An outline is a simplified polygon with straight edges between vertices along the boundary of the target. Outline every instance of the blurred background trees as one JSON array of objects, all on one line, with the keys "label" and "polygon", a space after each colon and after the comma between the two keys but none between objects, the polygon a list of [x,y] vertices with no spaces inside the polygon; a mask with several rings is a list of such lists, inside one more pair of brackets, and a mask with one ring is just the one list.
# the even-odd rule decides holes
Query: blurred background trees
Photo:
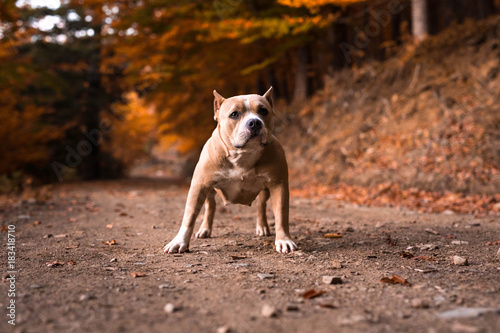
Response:
[{"label": "blurred background trees", "polygon": [[272,84],[278,105],[292,109],[324,86],[325,76],[333,76],[343,68],[356,68],[369,61],[384,61],[404,45],[437,33],[451,25],[469,19],[483,19],[499,10],[499,0],[378,0],[370,1],[348,0],[221,0],[209,1],[135,0],[113,1],[81,0],[5,0],[0,3],[0,117],[3,125],[0,129],[0,174],[4,179],[23,173],[45,181],[68,179],[89,179],[120,176],[138,159],[149,156],[155,146],[173,147],[182,153],[198,150],[216,125],[211,118],[212,90],[216,89],[225,96],[246,93],[264,93]]}]

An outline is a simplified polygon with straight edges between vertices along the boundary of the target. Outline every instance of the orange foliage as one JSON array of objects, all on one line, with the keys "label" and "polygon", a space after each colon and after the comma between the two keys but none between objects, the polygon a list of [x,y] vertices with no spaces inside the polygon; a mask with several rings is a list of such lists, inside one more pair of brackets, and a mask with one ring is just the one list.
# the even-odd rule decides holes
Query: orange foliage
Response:
[{"label": "orange foliage", "polygon": [[157,118],[154,108],[145,104],[143,100],[138,97],[137,93],[131,92],[126,95],[127,104],[115,104],[113,108],[117,118],[112,122],[111,143],[104,149],[110,152],[112,156],[124,163],[127,166],[132,166],[133,162],[142,157],[147,156],[151,149],[157,135],[156,129],[157,127]]},{"label": "orange foliage", "polygon": [[363,2],[367,2],[367,0],[278,0],[278,3],[286,6],[293,7],[299,7],[316,8],[327,5],[333,5],[344,6]]}]

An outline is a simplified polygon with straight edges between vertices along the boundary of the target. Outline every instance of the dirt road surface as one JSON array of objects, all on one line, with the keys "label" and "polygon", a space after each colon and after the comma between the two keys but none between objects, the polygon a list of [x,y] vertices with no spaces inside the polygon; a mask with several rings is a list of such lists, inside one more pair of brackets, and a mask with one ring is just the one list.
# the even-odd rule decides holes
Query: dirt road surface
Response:
[{"label": "dirt road surface", "polygon": [[[272,236],[262,238],[255,235],[255,207],[218,205],[211,239],[193,239],[189,253],[164,255],[161,248],[176,234],[182,216],[188,187],[161,180],[129,180],[125,181],[59,185],[32,198],[5,200],[1,205],[3,283],[0,284],[1,332],[498,332],[500,323],[500,244],[500,219],[496,217],[477,218],[450,214],[421,214],[405,210],[360,207],[325,198],[291,197],[291,233],[300,250],[285,256],[274,251]],[[12,284],[8,278],[7,237],[10,224],[15,226],[15,297],[8,297]],[[15,299],[15,326],[8,324],[7,307]],[[394,284],[379,281],[394,275],[404,279]],[[454,255],[466,259],[467,265],[454,264]],[[341,235],[337,238],[324,238],[325,233]]]}]

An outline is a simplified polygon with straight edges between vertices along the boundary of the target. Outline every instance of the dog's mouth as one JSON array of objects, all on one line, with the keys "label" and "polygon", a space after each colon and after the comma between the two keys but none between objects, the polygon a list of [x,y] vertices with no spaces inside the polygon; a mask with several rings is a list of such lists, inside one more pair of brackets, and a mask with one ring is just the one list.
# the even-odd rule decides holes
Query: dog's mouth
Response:
[{"label": "dog's mouth", "polygon": [[248,144],[258,141],[262,147],[267,145],[267,140],[264,140],[264,131],[262,131],[256,132],[247,130],[246,133],[244,133],[238,137],[239,141],[238,139],[233,145],[234,147],[239,149],[244,147]]}]

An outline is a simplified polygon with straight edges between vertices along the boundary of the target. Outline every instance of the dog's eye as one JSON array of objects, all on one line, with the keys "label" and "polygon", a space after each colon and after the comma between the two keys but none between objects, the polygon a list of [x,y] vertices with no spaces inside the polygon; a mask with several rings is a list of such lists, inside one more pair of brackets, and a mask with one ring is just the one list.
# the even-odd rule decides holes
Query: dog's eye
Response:
[{"label": "dog's eye", "polygon": [[264,108],[260,108],[258,111],[259,114],[263,116],[264,116],[268,115],[269,111],[268,110]]},{"label": "dog's eye", "polygon": [[239,113],[236,111],[234,111],[228,116],[233,119],[237,119],[239,117]]}]

